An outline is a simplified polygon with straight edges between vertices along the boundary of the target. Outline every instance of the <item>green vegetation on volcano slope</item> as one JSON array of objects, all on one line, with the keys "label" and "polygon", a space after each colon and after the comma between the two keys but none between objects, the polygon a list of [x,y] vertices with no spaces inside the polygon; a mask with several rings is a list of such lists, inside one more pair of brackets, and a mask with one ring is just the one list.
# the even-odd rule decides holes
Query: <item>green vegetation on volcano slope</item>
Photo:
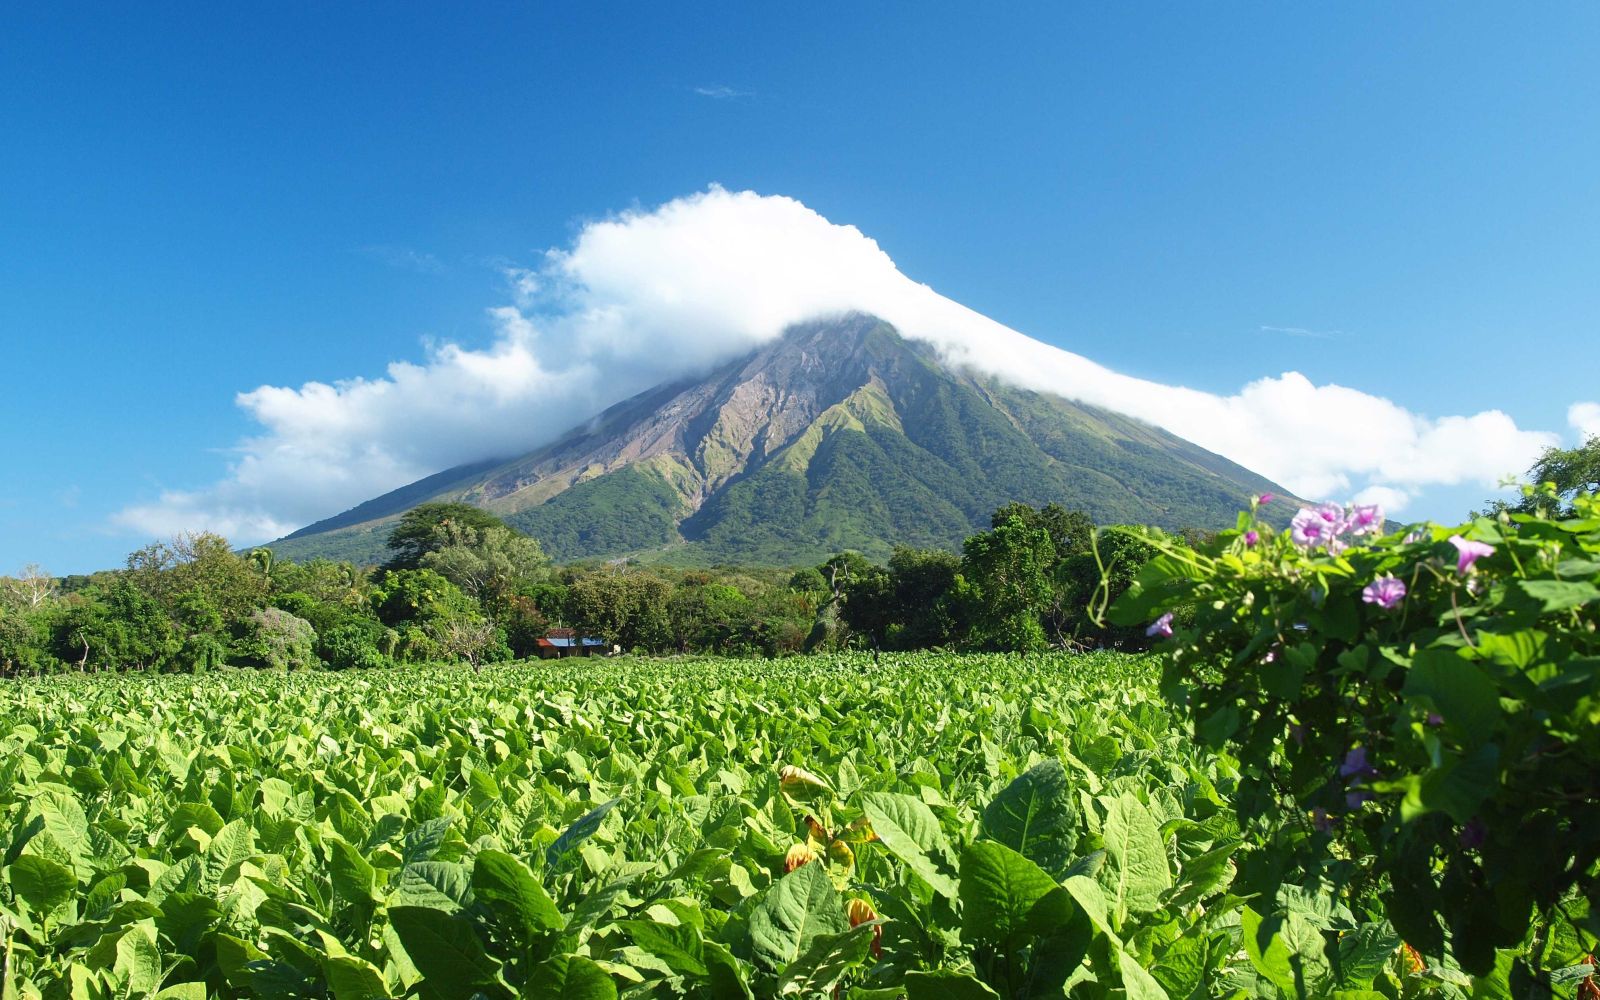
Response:
[{"label": "green vegetation on volcano slope", "polygon": [[1398,940],[1367,898],[1323,898],[1283,885],[1232,817],[1236,764],[1197,747],[1156,694],[1151,660],[1114,656],[913,656],[622,662],[318,673],[222,671],[196,677],[107,675],[10,682],[0,690],[0,921],[6,996],[587,997],[1276,997],[1468,995],[1452,968],[1408,971]]}]

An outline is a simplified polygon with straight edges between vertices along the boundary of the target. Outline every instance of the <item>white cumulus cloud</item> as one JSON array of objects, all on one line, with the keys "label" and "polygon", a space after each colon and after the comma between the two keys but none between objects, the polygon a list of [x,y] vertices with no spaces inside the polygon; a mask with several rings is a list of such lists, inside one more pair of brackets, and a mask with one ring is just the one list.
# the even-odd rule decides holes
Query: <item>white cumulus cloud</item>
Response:
[{"label": "white cumulus cloud", "polygon": [[[878,244],[852,226],[834,224],[794,199],[714,188],[652,209],[629,212],[585,226],[568,248],[550,251],[535,268],[507,269],[510,303],[490,310],[495,334],[486,348],[436,345],[420,363],[392,362],[383,377],[254,389],[237,398],[263,431],[242,443],[228,478],[205,489],[167,492],[157,502],[126,508],[116,518],[124,526],[157,534],[208,527],[243,542],[267,539],[454,464],[527,451],[636,392],[747,352],[797,322],[855,309],[880,315],[909,336],[930,341],[952,362],[967,364],[1032,389],[1052,392],[1144,419],[1253,469],[1310,498],[1360,496],[1397,509],[1428,486],[1493,484],[1526,468],[1556,435],[1522,429],[1501,410],[1431,418],[1352,387],[1314,383],[1296,371],[1257,379],[1226,396],[1126,376],[998,324],[904,276]],[[1573,406],[1573,426],[1600,426],[1600,404]]]},{"label": "white cumulus cloud", "polygon": [[1568,419],[1571,426],[1578,431],[1580,438],[1585,441],[1591,437],[1600,436],[1600,402],[1580,402],[1572,405],[1568,412]]}]

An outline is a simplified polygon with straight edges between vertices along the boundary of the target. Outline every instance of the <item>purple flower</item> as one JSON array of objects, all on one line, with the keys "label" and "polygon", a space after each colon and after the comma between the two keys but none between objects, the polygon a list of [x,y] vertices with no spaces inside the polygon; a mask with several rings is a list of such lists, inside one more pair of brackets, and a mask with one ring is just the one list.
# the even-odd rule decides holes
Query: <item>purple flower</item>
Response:
[{"label": "purple flower", "polygon": [[1346,793],[1346,807],[1353,810],[1359,808],[1365,803],[1372,800],[1373,796],[1370,792],[1363,790],[1354,790]]},{"label": "purple flower", "polygon": [[1332,829],[1333,823],[1326,810],[1321,807],[1317,807],[1312,810],[1312,824],[1315,830],[1319,832],[1327,832]]},{"label": "purple flower", "polygon": [[1339,769],[1339,775],[1343,778],[1360,778],[1376,774],[1375,770],[1369,764],[1366,750],[1364,746],[1358,746],[1348,751]]},{"label": "purple flower", "polygon": [[1458,573],[1464,575],[1468,573],[1477,559],[1493,554],[1495,550],[1493,546],[1483,543],[1464,539],[1460,534],[1450,536],[1449,542],[1455,546],[1459,553],[1458,564]]},{"label": "purple flower", "polygon": [[1430,712],[1426,718],[1425,723],[1430,727],[1438,727],[1443,725],[1443,718],[1438,712]]},{"label": "purple flower", "polygon": [[1275,498],[1275,494],[1269,492],[1261,495],[1257,498],[1257,505],[1265,505],[1272,502]]},{"label": "purple flower", "polygon": [[1296,544],[1307,547],[1312,547],[1325,544],[1332,535],[1325,521],[1316,511],[1303,507],[1292,519],[1290,528],[1291,537]]},{"label": "purple flower", "polygon": [[1381,506],[1374,504],[1369,505],[1357,505],[1352,508],[1348,523],[1353,534],[1358,535],[1376,534],[1380,532],[1384,523],[1384,516]]},{"label": "purple flower", "polygon": [[1392,610],[1406,597],[1407,589],[1403,581],[1391,575],[1386,575],[1375,579],[1362,590],[1362,598],[1364,602],[1377,605],[1384,610]]},{"label": "purple flower", "polygon": [[1173,613],[1169,612],[1164,614],[1147,628],[1146,633],[1147,637],[1170,638],[1173,634],[1172,622]]},{"label": "purple flower", "polygon": [[1468,823],[1463,826],[1458,835],[1458,841],[1463,848],[1474,849],[1481,847],[1487,839],[1487,829],[1479,817],[1473,817]]},{"label": "purple flower", "polygon": [[1254,529],[1250,529],[1245,532],[1243,539],[1247,547],[1253,547],[1259,542],[1260,536],[1258,531]]}]

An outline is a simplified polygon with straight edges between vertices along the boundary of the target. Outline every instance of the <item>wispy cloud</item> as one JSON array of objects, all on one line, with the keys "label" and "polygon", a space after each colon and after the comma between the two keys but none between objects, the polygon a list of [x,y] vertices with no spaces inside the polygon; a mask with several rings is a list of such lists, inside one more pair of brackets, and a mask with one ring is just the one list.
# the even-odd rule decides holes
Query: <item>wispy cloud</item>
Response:
[{"label": "wispy cloud", "polygon": [[1343,330],[1318,330],[1301,327],[1262,325],[1257,329],[1263,333],[1270,333],[1302,338],[1321,339],[1329,339],[1343,335]]},{"label": "wispy cloud", "polygon": [[724,100],[747,99],[755,96],[754,91],[740,89],[724,85],[705,85],[692,88],[693,92],[701,96],[718,100]]},{"label": "wispy cloud", "polygon": [[444,274],[450,269],[435,255],[404,246],[387,244],[374,244],[358,248],[357,252],[390,267],[429,274]]}]

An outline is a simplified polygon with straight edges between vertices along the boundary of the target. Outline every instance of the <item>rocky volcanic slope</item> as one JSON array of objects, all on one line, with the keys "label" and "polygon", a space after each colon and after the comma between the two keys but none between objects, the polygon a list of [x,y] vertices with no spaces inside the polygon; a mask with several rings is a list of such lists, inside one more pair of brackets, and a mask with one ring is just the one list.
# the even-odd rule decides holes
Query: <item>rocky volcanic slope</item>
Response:
[{"label": "rocky volcanic slope", "polygon": [[1005,502],[1057,503],[1086,510],[1100,523],[1147,523],[1171,528],[1228,526],[1251,493],[1285,491],[1260,476],[1160,429],[1117,414],[946,366],[930,346],[906,338],[875,317],[855,315],[804,326],[701,379],[663,385],[626,401],[544,447],[508,461],[479,462],[450,469],[296,532],[271,546],[284,558],[323,556],[378,563],[392,519],[424,499],[463,500],[489,509],[538,539],[558,559],[629,556],[684,562],[809,563],[846,547],[883,557],[897,544],[955,548]]}]

